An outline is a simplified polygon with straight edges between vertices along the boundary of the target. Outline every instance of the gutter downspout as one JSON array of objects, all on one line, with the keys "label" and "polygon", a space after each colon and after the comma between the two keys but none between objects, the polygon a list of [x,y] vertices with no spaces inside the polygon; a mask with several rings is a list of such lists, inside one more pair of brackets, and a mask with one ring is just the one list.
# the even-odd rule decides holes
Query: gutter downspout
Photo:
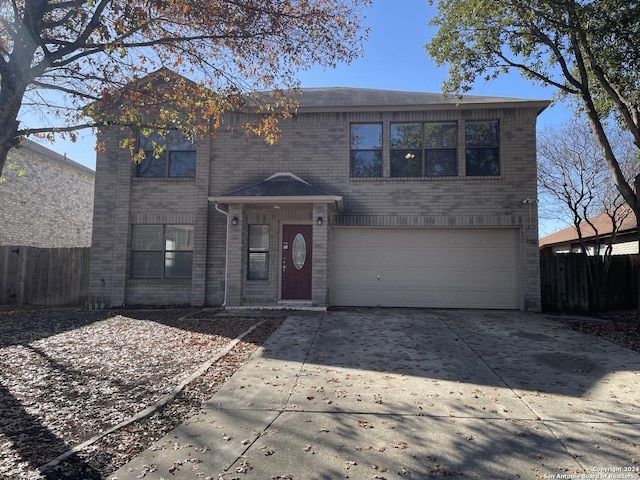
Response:
[{"label": "gutter downspout", "polygon": [[224,278],[225,282],[224,293],[224,298],[222,306],[226,308],[227,295],[228,281],[228,265],[229,235],[229,231],[228,212],[221,208],[219,202],[214,202],[214,208],[225,216],[227,220],[226,223],[226,234],[225,269],[225,273]]}]

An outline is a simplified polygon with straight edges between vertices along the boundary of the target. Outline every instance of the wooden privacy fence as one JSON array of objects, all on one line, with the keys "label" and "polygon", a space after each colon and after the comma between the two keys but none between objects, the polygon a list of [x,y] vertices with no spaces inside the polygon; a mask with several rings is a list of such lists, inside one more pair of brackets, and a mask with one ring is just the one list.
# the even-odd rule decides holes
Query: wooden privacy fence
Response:
[{"label": "wooden privacy fence", "polygon": [[[585,313],[595,310],[593,303],[594,296],[590,289],[588,278],[587,261],[591,261],[593,266],[601,266],[603,260],[599,257],[586,257],[581,254],[555,254],[548,251],[540,254],[541,274],[541,298],[543,311],[574,313]],[[603,310],[614,310],[636,308],[636,255],[613,256],[606,284]]]},{"label": "wooden privacy fence", "polygon": [[64,248],[46,248],[15,246],[0,246],[0,304],[9,304],[14,303],[35,305],[56,306],[80,304],[84,303],[87,297],[90,254],[90,247]]}]

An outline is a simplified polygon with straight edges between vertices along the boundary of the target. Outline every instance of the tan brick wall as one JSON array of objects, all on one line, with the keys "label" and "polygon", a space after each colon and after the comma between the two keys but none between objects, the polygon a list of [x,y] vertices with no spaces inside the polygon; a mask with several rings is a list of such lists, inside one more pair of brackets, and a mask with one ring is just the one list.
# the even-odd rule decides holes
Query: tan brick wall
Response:
[{"label": "tan brick wall", "polygon": [[[536,311],[540,308],[536,208],[522,203],[525,198],[536,198],[535,125],[537,112],[533,108],[461,110],[460,109],[409,112],[302,113],[281,123],[282,135],[276,145],[268,145],[261,139],[246,135],[241,126],[248,118],[238,114],[229,114],[224,121],[232,130],[220,130],[214,140],[199,141],[197,179],[185,181],[131,179],[131,167],[126,152],[118,149],[116,138],[107,137],[107,153],[99,155],[94,234],[95,255],[92,267],[92,293],[107,290],[115,303],[143,299],[147,287],[168,303],[183,303],[185,299],[194,304],[221,304],[224,299],[226,269],[229,282],[226,294],[229,305],[277,300],[279,287],[279,238],[281,225],[295,218],[314,225],[314,250],[313,304],[327,303],[327,259],[323,257],[332,225],[440,227],[520,227],[522,308]],[[479,178],[464,177],[465,148],[458,149],[459,177],[407,179],[389,178],[389,126],[391,122],[428,121],[457,121],[462,146],[465,120],[494,119],[500,121],[500,145],[501,173],[499,177]],[[191,218],[195,226],[194,275],[189,287],[179,288],[167,281],[145,286],[128,279],[131,223],[169,223],[177,218]],[[229,227],[230,256],[226,260],[227,220],[207,199],[263,180],[277,172],[290,172],[331,194],[344,196],[344,208],[338,216],[326,211],[326,205],[309,205],[306,211],[268,211],[236,205],[229,205],[229,216],[239,216],[239,225]],[[382,122],[384,127],[383,170],[387,176],[379,179],[353,179],[349,177],[349,132],[351,122]],[[246,282],[246,252],[247,224],[263,220],[270,224],[273,250],[270,254],[270,282]],[[315,225],[315,219],[322,213],[327,220],[322,227]],[[106,286],[100,287],[99,279],[105,279]]]},{"label": "tan brick wall", "polygon": [[[239,115],[228,115],[227,122],[235,131],[219,132],[216,142],[210,182],[214,196],[263,180],[276,172],[291,172],[329,193],[344,196],[344,210],[331,221],[341,225],[368,226],[464,227],[521,227],[521,276],[524,310],[540,309],[537,237],[537,205],[522,204],[525,198],[536,198],[535,127],[537,111],[533,109],[486,109],[392,113],[329,113],[301,114],[281,124],[282,136],[275,145],[267,145],[259,138],[247,137],[240,126],[247,119]],[[464,177],[465,159],[464,147],[458,148],[458,177],[409,179],[389,177],[389,126],[391,122],[428,121],[452,121],[458,121],[460,144],[464,145],[464,122],[468,120],[498,120],[500,124],[500,145],[501,173],[499,177]],[[383,165],[386,178],[349,178],[349,132],[351,122],[383,122]]]},{"label": "tan brick wall", "polygon": [[[93,171],[58,154],[34,142],[24,140],[20,147],[10,150],[7,164],[15,164],[16,168],[12,170],[6,167],[2,174],[4,181],[0,183],[0,245],[19,245],[49,248],[58,247],[83,247],[91,245],[92,218],[95,175]],[[18,176],[17,172],[24,169],[24,176]],[[95,155],[92,151],[87,154]]]}]

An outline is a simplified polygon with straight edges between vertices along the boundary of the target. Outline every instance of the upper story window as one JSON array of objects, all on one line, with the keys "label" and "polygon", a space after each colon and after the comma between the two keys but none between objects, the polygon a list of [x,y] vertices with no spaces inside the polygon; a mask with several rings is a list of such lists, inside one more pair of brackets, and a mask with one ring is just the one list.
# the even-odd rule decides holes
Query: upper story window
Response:
[{"label": "upper story window", "polygon": [[196,169],[196,144],[185,137],[178,130],[171,130],[166,137],[153,132],[150,136],[139,135],[139,146],[145,153],[145,158],[135,167],[135,176],[140,177],[195,177]]},{"label": "upper story window", "polygon": [[495,176],[500,174],[499,149],[499,136],[498,121],[474,121],[465,123],[466,166],[466,176]]},{"label": "upper story window", "polygon": [[194,237],[193,225],[139,225],[132,225],[132,253],[131,278],[160,279],[179,279],[192,277],[192,266]]},{"label": "upper story window", "polygon": [[382,177],[382,123],[373,123],[371,124],[352,124],[350,135],[350,175],[353,177]]},{"label": "upper story window", "polygon": [[422,124],[391,124],[391,150],[390,154],[391,162],[391,177],[414,177],[423,175],[423,156],[422,152],[423,140]]},{"label": "upper story window", "polygon": [[452,122],[450,123],[428,123],[424,125],[425,139],[425,176],[453,176],[457,175],[457,146],[458,142],[457,133],[457,123]]},{"label": "upper story window", "polygon": [[454,121],[447,123],[397,123],[391,125],[390,173],[392,177],[448,176],[457,176],[457,125]]}]

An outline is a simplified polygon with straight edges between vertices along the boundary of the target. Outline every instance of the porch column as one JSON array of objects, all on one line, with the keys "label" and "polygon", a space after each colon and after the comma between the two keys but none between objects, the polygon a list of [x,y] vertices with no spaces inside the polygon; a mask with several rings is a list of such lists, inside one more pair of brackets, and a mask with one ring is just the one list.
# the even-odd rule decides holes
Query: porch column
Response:
[{"label": "porch column", "polygon": [[[329,229],[328,206],[324,203],[313,203],[313,238],[312,261],[313,268],[312,277],[312,305],[324,307],[328,305],[328,236]],[[319,219],[322,219],[322,224],[319,226]]]},{"label": "porch column", "polygon": [[[246,239],[246,223],[243,204],[230,204],[227,223],[228,232],[227,255],[226,301],[226,306],[239,306],[243,304],[243,292],[245,265]],[[237,219],[237,224],[234,225],[234,219]]]}]

